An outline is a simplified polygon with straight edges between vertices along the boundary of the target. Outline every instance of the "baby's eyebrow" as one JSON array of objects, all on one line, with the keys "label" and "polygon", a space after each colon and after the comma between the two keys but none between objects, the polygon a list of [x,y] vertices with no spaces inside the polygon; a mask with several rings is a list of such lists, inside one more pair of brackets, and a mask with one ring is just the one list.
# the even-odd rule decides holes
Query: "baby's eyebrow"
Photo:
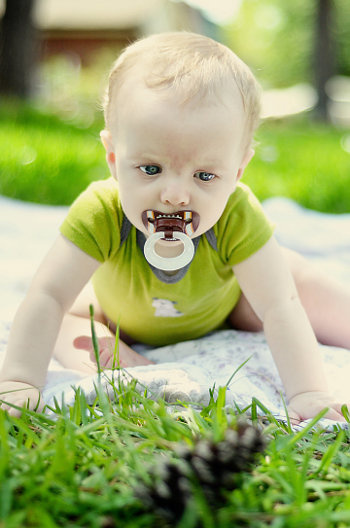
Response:
[{"label": "baby's eyebrow", "polygon": [[160,166],[163,164],[154,156],[146,156],[142,155],[138,156],[133,155],[131,156],[126,158],[128,163],[129,163],[136,166],[145,165],[153,165]]},{"label": "baby's eyebrow", "polygon": [[220,172],[222,168],[222,164],[219,162],[212,162],[214,161],[208,162],[209,161],[206,162],[197,164],[196,172],[200,172],[199,171],[211,173]]},{"label": "baby's eyebrow", "polygon": [[157,162],[159,164],[160,159],[159,155],[147,153],[140,153],[139,155],[135,156],[133,156],[133,158],[138,160],[139,161],[155,163]]}]

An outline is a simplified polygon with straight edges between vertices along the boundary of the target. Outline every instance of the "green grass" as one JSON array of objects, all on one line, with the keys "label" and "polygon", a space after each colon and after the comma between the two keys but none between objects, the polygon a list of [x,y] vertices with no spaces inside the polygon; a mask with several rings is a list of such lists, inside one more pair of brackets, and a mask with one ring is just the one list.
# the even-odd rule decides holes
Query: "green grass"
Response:
[{"label": "green grass", "polygon": [[[344,528],[350,525],[350,430],[341,430],[335,425],[331,431],[324,431],[316,425],[325,412],[313,419],[304,429],[294,432],[289,423],[280,422],[255,398],[246,409],[227,408],[225,404],[226,387],[219,388],[217,398],[210,389],[207,406],[191,405],[187,402],[168,403],[160,397],[154,402],[150,393],[140,387],[136,391],[136,380],[126,382],[121,369],[108,374],[99,370],[99,381],[106,377],[108,392],[97,383],[95,400],[88,402],[83,392],[76,389],[74,403],[69,407],[57,398],[45,414],[23,410],[21,418],[10,416],[0,409],[0,527],[5,528],[90,528],[172,528],[230,528],[235,527],[260,528]],[[209,462],[218,445],[223,445],[228,430],[239,430],[243,419],[247,424],[247,414],[265,445],[243,469],[234,473],[231,488],[221,478],[213,489],[215,495],[205,495],[205,487],[200,486],[193,473],[182,473],[187,489],[183,496],[188,501],[185,511],[172,522],[163,516],[159,500],[150,507],[145,499],[145,490],[153,493],[156,488],[162,497],[167,476],[158,467],[184,467],[184,452],[193,452],[199,441],[208,448],[195,452]],[[227,477],[226,463],[229,457],[235,466],[246,455],[249,443],[241,441],[233,456],[226,451],[213,465],[216,474],[220,463]],[[173,501],[177,505],[181,498],[178,491]]]},{"label": "green grass", "polygon": [[[217,397],[209,390],[209,403],[205,407],[182,402],[171,404],[160,398],[154,401],[150,393],[137,386],[136,380],[126,382],[121,368],[106,375],[99,368],[95,402],[88,402],[83,392],[76,389],[74,404],[68,407],[58,400],[41,415],[24,409],[20,418],[10,416],[0,409],[0,526],[15,528],[30,527],[41,528],[72,527],[115,528],[171,527],[188,528],[228,528],[234,526],[254,528],[272,527],[287,528],[342,528],[350,525],[350,430],[341,430],[335,425],[332,432],[316,427],[326,410],[298,432],[293,431],[289,423],[279,422],[256,398],[247,409],[225,407],[226,387],[219,388]],[[235,453],[222,451],[215,463],[211,462],[219,444],[224,445],[228,430],[242,431],[242,422],[247,425],[247,414],[256,430],[254,442],[236,439],[230,445]],[[164,514],[164,497],[177,507],[180,502],[188,503],[185,509],[171,521]],[[203,470],[203,459],[220,475],[208,496],[208,470]],[[200,443],[203,448],[195,451],[195,464],[189,474],[185,454],[193,452]],[[242,469],[233,473],[232,486],[222,479],[228,479],[227,464]],[[158,499],[149,505],[147,497],[156,490]],[[182,475],[181,487],[177,468],[186,468]],[[108,382],[106,391],[99,383],[105,377]],[[252,457],[248,455],[249,445],[255,445]],[[91,328],[94,337],[93,311],[91,307]],[[205,478],[199,486],[198,474]],[[94,345],[96,358],[98,349],[97,341]],[[181,494],[185,481],[186,491]]]},{"label": "green grass", "polygon": [[[134,490],[161,458],[176,458],[176,449],[182,443],[192,447],[198,438],[220,438],[228,427],[235,424],[240,414],[250,415],[253,422],[263,430],[268,443],[263,455],[259,455],[252,469],[237,475],[236,489],[227,493],[219,509],[206,504],[198,490],[185,519],[178,525],[184,528],[245,526],[251,528],[345,528],[350,525],[350,431],[339,431],[336,426],[331,432],[310,428],[297,433],[268,414],[263,421],[257,414],[260,404],[255,399],[249,409],[224,409],[224,390],[216,400],[212,397],[208,407],[194,408],[182,402],[176,407],[160,399],[156,402],[137,392],[133,383],[127,385],[112,384],[113,402],[100,390],[94,403],[88,403],[83,393],[77,392],[74,405],[68,408],[58,401],[50,416],[25,411],[21,419],[10,417],[0,410],[0,528],[34,527],[43,528],[67,527],[122,528],[166,527],[165,521],[146,508]],[[0,193],[20,199],[55,204],[69,204],[90,181],[107,176],[103,150],[97,137],[102,122],[95,122],[86,129],[30,107],[8,103],[0,108],[1,124]],[[258,135],[257,153],[245,177],[261,199],[274,195],[287,195],[309,207],[332,212],[350,212],[350,190],[347,182],[350,166],[350,155],[340,147],[346,133],[330,127],[314,125],[298,120],[264,124]]]},{"label": "green grass", "polygon": [[[0,158],[0,194],[23,200],[52,204],[68,205],[93,180],[107,177],[109,173],[105,161],[105,154],[99,140],[99,131],[104,125],[98,117],[88,127],[82,128],[76,120],[64,121],[60,117],[44,113],[30,106],[8,102],[0,106],[0,142],[2,154]],[[350,154],[341,146],[346,144],[349,150],[350,133],[330,126],[312,123],[303,118],[295,118],[287,120],[270,121],[263,124],[258,132],[256,154],[243,177],[261,200],[271,196],[282,195],[296,200],[307,207],[322,211],[335,213],[350,212]]]},{"label": "green grass", "polygon": [[[181,443],[192,447],[199,436],[203,439],[221,438],[228,427],[234,427],[242,411],[224,409],[224,391],[206,407],[194,409],[185,404],[171,405],[162,400],[152,401],[136,391],[134,382],[125,385],[115,382],[110,384],[116,401],[109,400],[101,391],[93,404],[88,404],[83,393],[77,392],[74,405],[70,408],[57,404],[50,416],[25,411],[21,419],[9,417],[0,410],[0,527],[26,527],[51,528],[60,526],[69,527],[130,528],[175,526],[166,524],[163,518],[145,506],[135,491],[141,482],[149,480],[151,470],[159,460],[176,458],[175,453]],[[316,427],[293,433],[287,425],[278,423],[272,416],[267,415],[262,426],[262,418],[257,416],[259,402],[253,401],[250,410],[253,424],[262,429],[268,445],[249,470],[236,475],[236,489],[225,493],[220,508],[210,507],[197,492],[185,515],[185,519],[177,525],[183,528],[200,527],[207,528],[241,526],[252,528],[272,527],[301,528],[319,528],[346,527],[350,525],[350,478],[349,431],[324,432]]]}]

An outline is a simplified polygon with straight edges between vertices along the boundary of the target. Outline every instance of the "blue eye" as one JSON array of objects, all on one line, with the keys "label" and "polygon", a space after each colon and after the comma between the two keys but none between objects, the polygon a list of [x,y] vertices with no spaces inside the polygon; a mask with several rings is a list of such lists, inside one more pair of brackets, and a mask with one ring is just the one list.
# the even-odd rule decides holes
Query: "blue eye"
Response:
[{"label": "blue eye", "polygon": [[214,174],[203,171],[199,171],[197,172],[193,175],[201,180],[201,181],[206,182],[213,180],[215,177],[215,175]]},{"label": "blue eye", "polygon": [[148,175],[152,176],[157,174],[161,172],[161,168],[159,166],[153,165],[143,165],[139,167],[142,172]]}]

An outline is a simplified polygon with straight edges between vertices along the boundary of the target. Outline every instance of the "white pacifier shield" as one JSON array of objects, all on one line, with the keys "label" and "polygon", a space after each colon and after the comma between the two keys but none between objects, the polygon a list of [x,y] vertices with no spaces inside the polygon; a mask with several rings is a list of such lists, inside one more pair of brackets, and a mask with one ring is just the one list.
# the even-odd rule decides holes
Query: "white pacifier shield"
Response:
[{"label": "white pacifier shield", "polygon": [[155,252],[155,243],[160,239],[165,238],[165,232],[157,232],[149,236],[149,237],[146,241],[144,248],[144,253],[145,257],[150,264],[159,269],[165,271],[173,271],[185,267],[193,259],[194,253],[194,245],[191,239],[185,234],[177,231],[173,233],[174,240],[175,239],[181,240],[183,244],[183,252],[178,256],[170,258],[162,257]]}]

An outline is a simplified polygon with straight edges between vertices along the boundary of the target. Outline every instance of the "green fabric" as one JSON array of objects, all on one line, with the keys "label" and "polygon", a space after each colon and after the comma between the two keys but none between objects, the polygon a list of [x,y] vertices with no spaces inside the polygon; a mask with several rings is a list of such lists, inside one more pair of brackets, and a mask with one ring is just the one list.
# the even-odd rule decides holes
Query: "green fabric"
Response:
[{"label": "green fabric", "polygon": [[272,235],[273,227],[266,218],[261,206],[248,187],[241,183],[230,197],[221,218],[213,228],[217,241],[217,251],[212,248],[206,237],[202,235],[195,255],[185,276],[174,284],[165,284],[153,273],[137,243],[137,230],[133,225],[126,240],[120,247],[120,234],[123,221],[123,214],[119,200],[117,183],[111,178],[93,184],[74,202],[61,228],[61,233],[84,251],[103,263],[92,278],[97,297],[105,314],[128,334],[138,341],[158,346],[199,337],[221,326],[239,299],[240,289],[231,267],[246,259],[266,243]]}]

